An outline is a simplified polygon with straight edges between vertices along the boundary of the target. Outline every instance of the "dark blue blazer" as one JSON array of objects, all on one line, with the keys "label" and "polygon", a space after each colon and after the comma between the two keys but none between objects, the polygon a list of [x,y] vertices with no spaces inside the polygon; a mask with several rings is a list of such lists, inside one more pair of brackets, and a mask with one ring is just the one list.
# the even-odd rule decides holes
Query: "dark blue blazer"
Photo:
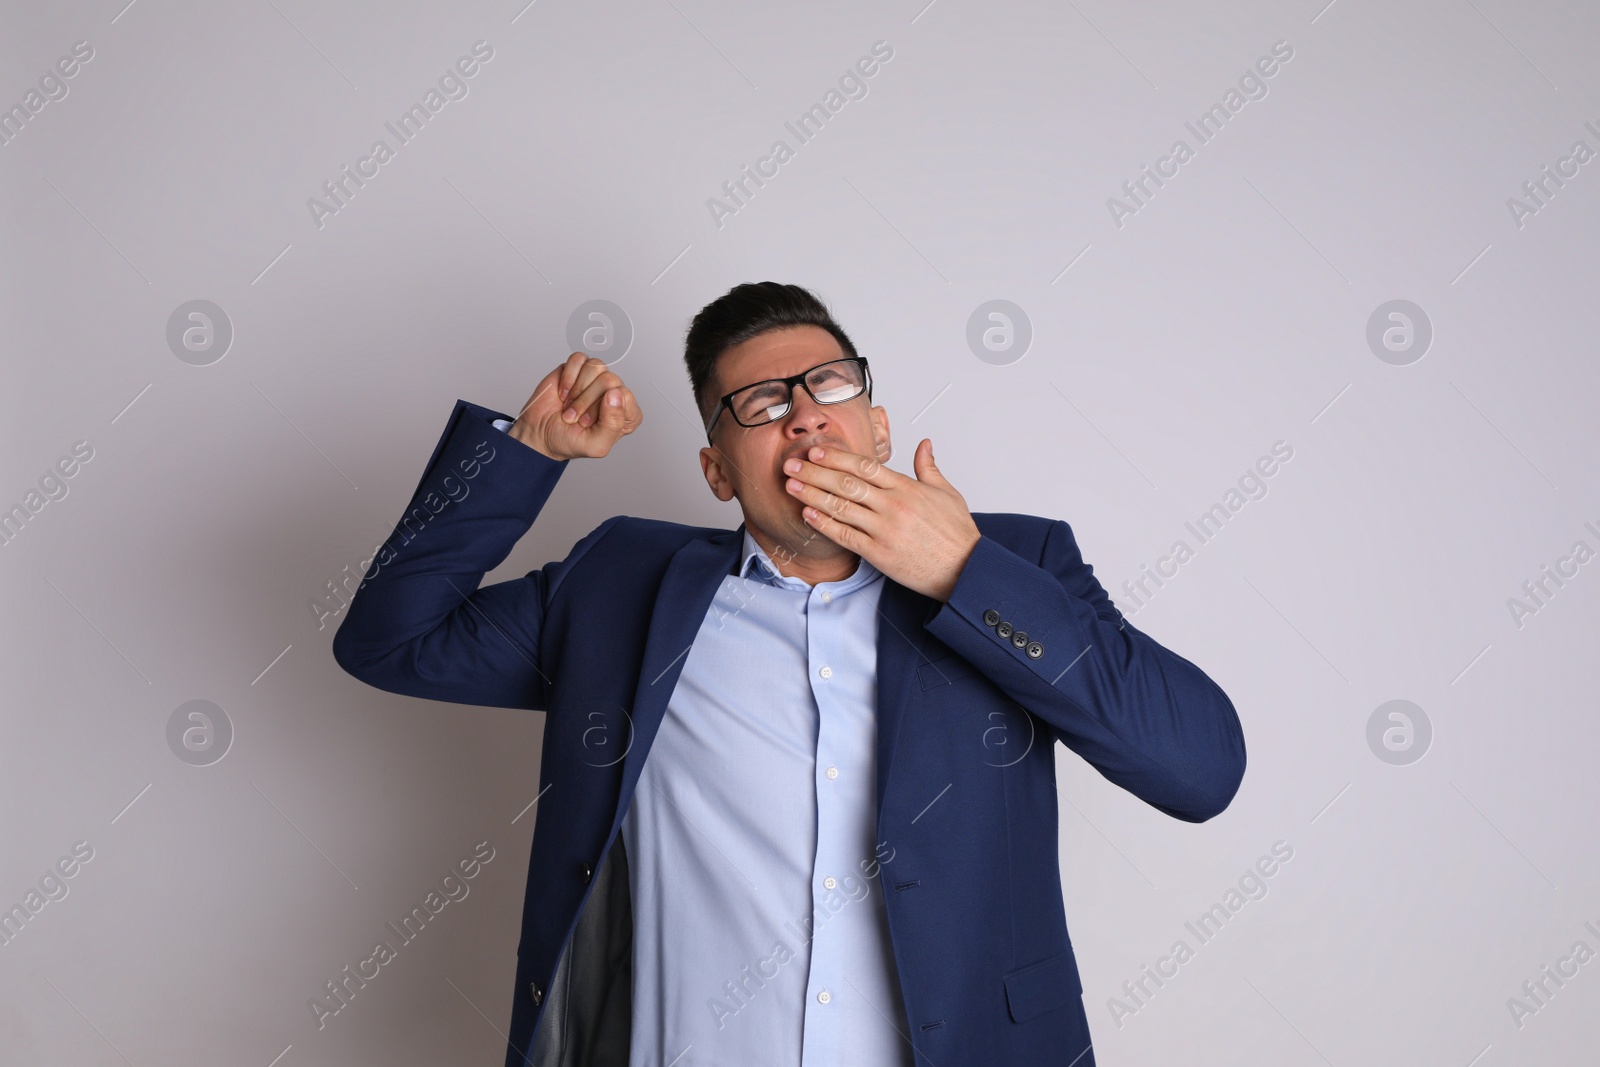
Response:
[{"label": "dark blue blazer", "polygon": [[[1084,561],[1067,522],[1020,514],[974,513],[981,537],[944,604],[885,578],[877,637],[877,870],[906,1011],[895,1023],[918,1052],[918,1064],[1093,1065],[1094,1059],[1062,898],[1053,745],[1058,739],[1114,783],[1174,818],[1200,823],[1225,810],[1240,785],[1247,758],[1241,725],[1230,699],[1201,669],[1126,623]],[[631,907],[619,827],[688,650],[724,577],[736,572],[744,527],[731,531],[619,515],[602,522],[565,557],[523,577],[478,588],[529,528],[570,461],[554,461],[490,425],[504,414],[459,400],[405,514],[369,569],[332,644],[338,665],[371,686],[419,698],[546,712],[538,801],[520,940],[507,1065],[626,1064],[631,1000]]]}]

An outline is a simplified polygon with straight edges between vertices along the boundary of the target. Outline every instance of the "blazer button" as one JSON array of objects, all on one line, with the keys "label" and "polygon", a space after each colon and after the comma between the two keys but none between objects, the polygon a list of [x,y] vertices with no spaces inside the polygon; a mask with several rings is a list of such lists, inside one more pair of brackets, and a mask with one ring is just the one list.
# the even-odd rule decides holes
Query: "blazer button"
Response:
[{"label": "blazer button", "polygon": [[1026,649],[1027,655],[1031,658],[1037,659],[1041,657],[1044,649],[1041,643],[1034,641],[1029,643]]},{"label": "blazer button", "polygon": [[996,631],[1001,638],[1009,638],[1012,634],[1014,629],[1010,623],[1006,621],[1002,621],[997,624]]},{"label": "blazer button", "polygon": [[541,1004],[542,1000],[543,992],[537,983],[530,982],[529,988],[533,1003],[537,1006]]},{"label": "blazer button", "polygon": [[581,868],[581,876],[584,884],[588,884],[591,880],[593,873],[593,869],[591,865],[587,864],[583,864]]},{"label": "blazer button", "polygon": [[1001,617],[999,612],[993,609],[989,609],[984,612],[983,619],[986,625],[993,627],[999,623]]},{"label": "blazer button", "polygon": [[1025,648],[1028,643],[1028,638],[1026,632],[1019,630],[1015,630],[1012,634],[1010,639],[1012,644],[1019,649]]}]

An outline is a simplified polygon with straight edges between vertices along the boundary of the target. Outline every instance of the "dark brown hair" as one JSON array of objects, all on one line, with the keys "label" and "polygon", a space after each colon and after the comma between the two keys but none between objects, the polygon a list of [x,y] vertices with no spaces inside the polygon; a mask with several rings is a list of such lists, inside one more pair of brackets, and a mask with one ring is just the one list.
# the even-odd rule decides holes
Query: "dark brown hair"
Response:
[{"label": "dark brown hair", "polygon": [[826,329],[837,341],[846,356],[857,356],[856,348],[819,298],[801,286],[766,281],[740,284],[704,307],[693,319],[686,333],[684,358],[702,424],[710,419],[719,396],[713,394],[716,361],[724,351],[771,330],[807,325]]}]

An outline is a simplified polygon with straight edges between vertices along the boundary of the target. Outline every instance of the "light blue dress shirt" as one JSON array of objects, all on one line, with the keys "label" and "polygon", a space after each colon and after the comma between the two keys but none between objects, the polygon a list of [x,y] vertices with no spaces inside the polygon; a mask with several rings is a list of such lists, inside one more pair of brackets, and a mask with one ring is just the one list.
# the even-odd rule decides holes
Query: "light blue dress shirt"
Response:
[{"label": "light blue dress shirt", "polygon": [[912,1067],[913,1059],[885,913],[881,865],[893,852],[874,841],[878,605],[885,577],[865,559],[842,581],[812,584],[782,575],[746,529],[738,574],[724,577],[687,656],[621,827],[629,860],[634,926],[631,1067]]},{"label": "light blue dress shirt", "polygon": [[897,1067],[913,1063],[883,903],[875,826],[877,608],[885,577],[863,558],[849,578],[813,585],[782,575],[746,529],[738,575],[725,576],[691,647],[623,823],[635,917],[632,1067]]}]

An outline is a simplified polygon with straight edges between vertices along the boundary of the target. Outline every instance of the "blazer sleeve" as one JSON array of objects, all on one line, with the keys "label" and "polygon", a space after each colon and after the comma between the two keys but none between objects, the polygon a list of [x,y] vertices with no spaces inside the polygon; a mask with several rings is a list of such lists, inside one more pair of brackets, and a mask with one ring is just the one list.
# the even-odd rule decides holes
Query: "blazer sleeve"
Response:
[{"label": "blazer sleeve", "polygon": [[[929,615],[925,628],[964,657],[1010,697],[1049,726],[1054,735],[1107,778],[1163,812],[1185,821],[1202,822],[1224,811],[1238,790],[1247,762],[1240,718],[1226,693],[1199,668],[1126,622],[1081,556],[1069,524],[1056,519],[1048,530],[1037,565],[986,535],[980,537],[948,600]],[[984,619],[989,611],[1028,636],[1024,648],[1018,648]],[[1038,658],[1030,657],[1025,649],[1037,641],[1043,648]]]},{"label": "blazer sleeve", "polygon": [[556,461],[494,427],[492,420],[508,416],[460,399],[397,526],[374,557],[333,640],[332,653],[340,668],[369,685],[394,693],[465,704],[545,710],[551,683],[540,663],[542,625],[553,595],[570,570],[623,516],[612,517],[578,542],[565,559],[518,578],[479,589],[484,574],[500,564],[534,521],[570,461]]}]

